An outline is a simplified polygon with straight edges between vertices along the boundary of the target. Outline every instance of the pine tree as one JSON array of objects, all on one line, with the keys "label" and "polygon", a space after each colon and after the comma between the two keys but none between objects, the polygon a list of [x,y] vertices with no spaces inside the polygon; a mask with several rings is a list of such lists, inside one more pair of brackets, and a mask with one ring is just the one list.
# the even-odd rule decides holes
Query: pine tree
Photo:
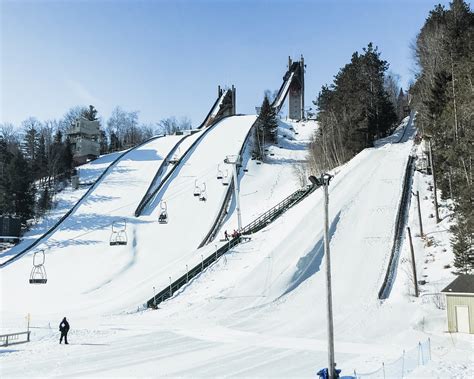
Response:
[{"label": "pine tree", "polygon": [[8,167],[12,157],[12,154],[8,151],[8,147],[6,141],[0,133],[0,215],[11,213],[13,213],[13,209],[12,198],[10,188],[10,184],[8,172]]},{"label": "pine tree", "polygon": [[8,166],[8,177],[10,184],[10,189],[13,201],[13,212],[20,217],[22,224],[26,224],[26,221],[34,216],[35,188],[33,182],[31,173],[28,166],[28,163],[25,159],[22,152],[18,150],[11,160]]},{"label": "pine tree", "polygon": [[472,221],[461,213],[456,216],[457,223],[451,229],[453,236],[451,240],[452,245],[455,257],[454,260],[454,265],[457,269],[459,273],[469,273],[474,271],[474,247],[473,231],[474,225],[472,225]]},{"label": "pine tree", "polygon": [[47,185],[44,189],[41,193],[41,196],[39,197],[37,205],[38,211],[38,215],[43,215],[51,206],[51,197],[50,192]]},{"label": "pine tree", "polygon": [[389,64],[380,58],[380,52],[370,42],[361,55],[357,52],[353,53],[350,63],[341,68],[330,86],[323,86],[315,104],[319,110],[317,118],[320,125],[311,145],[310,152],[310,161],[316,165],[315,170],[327,170],[344,163],[366,147],[371,147],[375,139],[385,136],[392,128],[397,120],[397,116],[392,102],[386,90],[387,81],[384,76]]},{"label": "pine tree", "polygon": [[61,159],[63,165],[62,168],[63,172],[65,173],[67,178],[69,178],[71,173],[71,171],[74,166],[72,148],[69,137],[67,137],[62,150]]},{"label": "pine tree", "polygon": [[425,133],[431,135],[436,171],[437,183],[442,192],[443,198],[452,197],[457,224],[453,229],[452,245],[455,256],[455,265],[459,272],[466,272],[473,269],[472,242],[474,238],[473,181],[472,171],[474,131],[472,120],[473,101],[472,96],[472,73],[474,69],[472,58],[474,54],[472,40],[474,40],[474,15],[467,3],[462,0],[453,0],[447,9],[441,5],[436,6],[430,13],[417,38],[415,49],[416,59],[419,71],[413,90],[413,99],[417,114],[417,123]]},{"label": "pine tree", "polygon": [[98,120],[97,115],[98,112],[97,111],[93,105],[89,105],[89,108],[84,110],[82,114],[84,118],[85,118],[90,121],[94,121]]},{"label": "pine tree", "polygon": [[45,136],[42,134],[39,139],[38,152],[36,160],[37,162],[38,170],[36,173],[36,177],[39,178],[45,178],[48,174],[48,158],[46,152]]},{"label": "pine tree", "polygon": [[267,96],[265,96],[260,110],[258,125],[262,129],[263,133],[263,137],[264,143],[277,143],[277,132],[278,122],[274,108],[270,104],[269,100]]},{"label": "pine tree", "polygon": [[108,151],[109,153],[109,149],[106,133],[104,130],[100,129],[99,143],[100,145],[100,154],[106,154]]}]

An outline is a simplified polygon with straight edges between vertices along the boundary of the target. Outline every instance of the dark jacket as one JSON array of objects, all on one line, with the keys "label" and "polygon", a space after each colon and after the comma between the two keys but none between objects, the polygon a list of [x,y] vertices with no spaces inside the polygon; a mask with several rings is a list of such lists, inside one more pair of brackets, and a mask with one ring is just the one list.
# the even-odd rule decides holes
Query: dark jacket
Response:
[{"label": "dark jacket", "polygon": [[70,326],[65,317],[60,324],[59,326],[59,330],[63,333],[67,333],[69,331],[70,327]]}]

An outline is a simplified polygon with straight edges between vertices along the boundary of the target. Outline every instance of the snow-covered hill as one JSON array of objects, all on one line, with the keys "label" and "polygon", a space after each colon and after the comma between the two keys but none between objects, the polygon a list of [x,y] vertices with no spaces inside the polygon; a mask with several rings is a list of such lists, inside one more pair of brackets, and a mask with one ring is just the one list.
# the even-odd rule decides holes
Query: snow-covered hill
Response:
[{"label": "snow-covered hill", "polygon": [[[225,187],[215,178],[218,163],[227,155],[237,153],[255,117],[241,116],[224,120],[198,144],[191,156],[184,161],[144,216],[135,219],[132,214],[155,172],[157,163],[173,143],[160,139],[117,167],[58,232],[47,241],[50,247],[47,256],[48,284],[39,287],[28,284],[32,258],[30,254],[0,271],[2,330],[24,330],[26,313],[30,313],[32,320],[32,342],[0,350],[1,377],[30,376],[173,376],[212,377],[231,376],[314,377],[316,370],[327,365],[326,340],[322,191],[318,190],[267,227],[254,235],[249,242],[239,245],[154,311],[139,308],[146,300],[176,277],[213,251],[217,242],[196,250],[199,241],[209,228],[222,201]],[[382,303],[376,298],[388,265],[406,162],[413,147],[412,138],[399,144],[397,135],[365,150],[339,169],[330,186],[330,222],[336,359],[344,374],[376,370],[385,362],[395,360],[429,336],[432,340],[433,362],[411,373],[431,377],[439,367],[436,363],[447,357],[454,376],[472,373],[472,368],[463,368],[469,361],[471,339],[455,336],[456,345],[447,347],[450,337],[444,335],[443,314],[432,302],[413,301],[406,291],[407,276],[404,270],[399,270],[390,299]],[[305,148],[317,125],[311,122],[280,124],[280,144],[268,150],[268,163],[259,165],[248,158],[240,179],[242,217],[245,224],[299,188],[298,163],[305,159]],[[128,246],[112,247],[108,245],[111,221],[117,217],[128,219]],[[68,317],[72,327],[69,346],[59,346],[57,326],[64,315]],[[170,222],[159,226],[156,221],[160,199],[167,199]],[[202,203],[193,196],[195,180],[206,183],[208,200]],[[440,275],[441,267],[430,269],[426,262],[426,274],[442,278],[438,285],[448,282],[452,274]],[[220,233],[236,227],[235,205],[231,205],[231,211]],[[425,197],[426,178],[416,175],[415,185]],[[434,233],[440,229],[432,223],[426,226],[427,233]],[[402,251],[401,268],[407,260],[406,242]],[[419,259],[424,254],[420,240],[416,244]],[[422,205],[429,206],[429,197]]]}]

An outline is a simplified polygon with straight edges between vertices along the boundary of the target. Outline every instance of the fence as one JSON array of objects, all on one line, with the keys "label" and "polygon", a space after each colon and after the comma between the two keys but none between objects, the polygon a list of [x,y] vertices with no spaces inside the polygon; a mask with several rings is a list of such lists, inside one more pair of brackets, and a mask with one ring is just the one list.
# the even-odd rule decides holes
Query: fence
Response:
[{"label": "fence", "polygon": [[384,280],[378,294],[379,299],[387,299],[389,296],[391,291],[401,249],[403,240],[404,230],[407,220],[411,197],[411,191],[414,168],[414,157],[410,155],[407,162],[404,177],[403,189],[397,213],[394,234],[394,238],[389,263]]},{"label": "fence", "polygon": [[431,342],[429,338],[426,341],[418,343],[416,347],[406,351],[404,350],[401,356],[393,362],[388,363],[382,362],[382,366],[378,369],[372,372],[366,373],[358,373],[354,369],[354,377],[358,379],[373,378],[405,378],[407,375],[418,367],[427,364],[431,359]]},{"label": "fence", "polygon": [[[0,346],[8,346],[10,345],[23,343],[30,342],[30,331],[26,331],[26,332],[13,333],[9,334],[0,335]],[[26,340],[20,340],[20,335],[26,335]]]}]

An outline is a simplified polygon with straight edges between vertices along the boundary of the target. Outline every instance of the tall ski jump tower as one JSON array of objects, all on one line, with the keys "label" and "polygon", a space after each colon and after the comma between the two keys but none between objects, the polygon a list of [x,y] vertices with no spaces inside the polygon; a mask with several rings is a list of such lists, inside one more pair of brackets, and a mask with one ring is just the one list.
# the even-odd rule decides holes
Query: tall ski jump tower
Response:
[{"label": "tall ski jump tower", "polygon": [[288,57],[288,73],[293,72],[293,77],[289,89],[289,119],[300,120],[304,118],[304,74],[305,68],[303,55],[301,55],[300,61],[292,61],[291,57]]}]

